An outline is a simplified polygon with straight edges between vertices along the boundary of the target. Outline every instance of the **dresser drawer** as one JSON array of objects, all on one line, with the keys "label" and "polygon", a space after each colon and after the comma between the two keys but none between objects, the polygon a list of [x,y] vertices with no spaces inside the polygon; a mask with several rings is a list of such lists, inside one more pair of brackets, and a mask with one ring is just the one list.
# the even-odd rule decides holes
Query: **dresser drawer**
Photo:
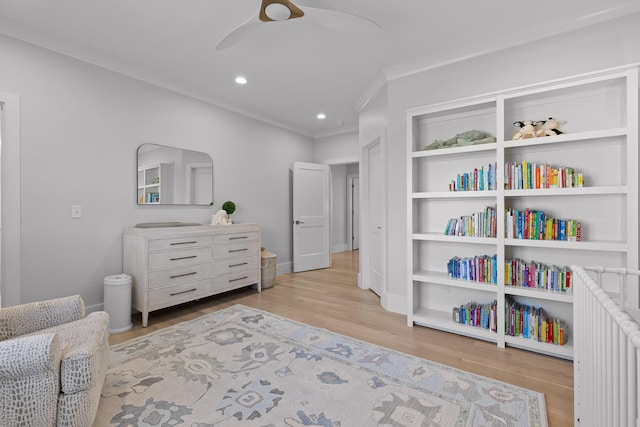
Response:
[{"label": "dresser drawer", "polygon": [[212,279],[207,279],[198,281],[185,283],[173,286],[155,289],[149,291],[149,308],[166,307],[210,295],[212,287],[211,288]]},{"label": "dresser drawer", "polygon": [[213,239],[214,246],[224,244],[233,244],[241,242],[259,242],[259,233],[255,232],[245,232],[243,233],[235,233],[215,235]]},{"label": "dresser drawer", "polygon": [[212,236],[197,236],[195,237],[185,237],[166,239],[149,240],[148,247],[149,252],[153,252],[169,250],[176,250],[185,249],[193,247],[200,247],[211,246],[212,242]]},{"label": "dresser drawer", "polygon": [[168,269],[190,265],[202,264],[211,262],[212,256],[212,251],[210,246],[205,248],[197,248],[174,251],[153,253],[149,254],[149,270]]},{"label": "dresser drawer", "polygon": [[242,242],[220,245],[214,244],[214,259],[217,260],[229,258],[252,256],[259,256],[259,241],[242,241]]},{"label": "dresser drawer", "polygon": [[257,270],[250,271],[245,271],[233,272],[218,276],[213,278],[213,291],[217,292],[234,289],[258,283],[259,279],[259,274]]},{"label": "dresser drawer", "polygon": [[212,274],[212,265],[210,261],[209,263],[175,268],[164,270],[157,270],[149,273],[149,288],[156,288],[188,282],[211,278]]},{"label": "dresser drawer", "polygon": [[259,260],[257,256],[250,256],[250,257],[223,259],[218,259],[214,261],[214,270],[216,276],[224,275],[228,273],[236,272],[241,271],[253,271],[258,269],[259,265]]}]

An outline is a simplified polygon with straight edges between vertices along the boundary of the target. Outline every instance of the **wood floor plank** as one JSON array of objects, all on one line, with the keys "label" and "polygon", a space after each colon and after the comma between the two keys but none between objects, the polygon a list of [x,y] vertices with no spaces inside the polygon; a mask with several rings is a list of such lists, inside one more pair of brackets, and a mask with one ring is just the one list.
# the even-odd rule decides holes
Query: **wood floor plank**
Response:
[{"label": "wood floor plank", "polygon": [[301,273],[294,273],[278,276],[274,286],[259,293],[249,288],[239,290],[150,313],[148,328],[142,328],[140,315],[134,315],[132,330],[123,333],[110,335],[110,343],[115,344],[237,304],[242,304],[375,344],[537,391],[545,394],[550,427],[573,426],[573,364],[568,361],[513,348],[500,349],[495,344],[418,326],[407,327],[406,316],[388,312],[381,307],[379,297],[370,291],[361,289],[357,287],[358,265],[358,251],[333,254],[331,268]]}]

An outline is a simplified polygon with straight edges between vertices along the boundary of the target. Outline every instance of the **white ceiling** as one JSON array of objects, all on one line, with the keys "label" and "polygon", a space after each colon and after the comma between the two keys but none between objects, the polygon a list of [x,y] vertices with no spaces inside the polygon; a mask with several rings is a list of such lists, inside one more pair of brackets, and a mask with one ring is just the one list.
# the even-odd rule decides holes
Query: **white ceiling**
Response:
[{"label": "white ceiling", "polygon": [[[216,51],[215,46],[225,35],[258,12],[261,0],[0,0],[0,33],[48,48],[115,71],[125,74],[315,137],[357,129],[357,110],[366,102],[368,93],[386,79],[458,59],[523,43],[640,11],[638,0],[538,0],[534,2],[511,0],[457,0],[439,1],[413,0],[301,0],[296,4],[343,11],[363,16],[378,23],[383,29],[376,34],[358,35],[328,30],[304,18],[282,22],[265,23],[242,42],[226,50]],[[239,87],[232,81],[239,73],[249,78],[249,84]],[[318,112],[326,112],[327,118],[321,122],[315,117]]]}]

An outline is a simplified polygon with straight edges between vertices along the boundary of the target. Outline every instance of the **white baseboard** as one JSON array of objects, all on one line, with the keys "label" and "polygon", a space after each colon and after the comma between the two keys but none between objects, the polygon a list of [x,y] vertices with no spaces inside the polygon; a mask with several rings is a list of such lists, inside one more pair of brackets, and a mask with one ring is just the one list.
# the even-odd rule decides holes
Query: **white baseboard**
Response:
[{"label": "white baseboard", "polygon": [[97,305],[85,306],[85,312],[88,316],[88,314],[93,312],[104,311],[104,304],[95,304]]},{"label": "white baseboard", "polygon": [[277,266],[277,275],[287,274],[293,272],[292,267],[292,262],[286,262],[282,263],[278,263]]},{"label": "white baseboard", "polygon": [[348,250],[348,245],[345,243],[341,243],[343,244],[332,245],[331,252],[332,253],[336,253],[343,252]]}]

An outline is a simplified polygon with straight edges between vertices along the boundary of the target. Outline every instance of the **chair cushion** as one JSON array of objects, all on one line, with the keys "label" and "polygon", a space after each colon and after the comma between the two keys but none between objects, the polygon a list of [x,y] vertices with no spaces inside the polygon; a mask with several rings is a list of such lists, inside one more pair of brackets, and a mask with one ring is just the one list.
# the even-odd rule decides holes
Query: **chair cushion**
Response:
[{"label": "chair cushion", "polygon": [[49,333],[55,333],[62,351],[61,368],[60,372],[61,392],[67,394],[75,393],[88,389],[97,384],[102,384],[103,379],[101,377],[108,362],[108,314],[104,312],[92,312],[85,318],[42,330],[36,334]]}]

